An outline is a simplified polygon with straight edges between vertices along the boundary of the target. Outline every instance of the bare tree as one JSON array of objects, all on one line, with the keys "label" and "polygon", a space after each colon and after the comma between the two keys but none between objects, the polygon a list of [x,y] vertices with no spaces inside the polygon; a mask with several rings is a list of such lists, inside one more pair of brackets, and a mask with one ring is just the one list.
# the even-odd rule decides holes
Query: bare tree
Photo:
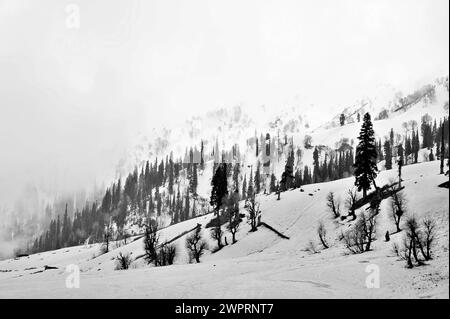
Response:
[{"label": "bare tree", "polygon": [[425,260],[429,260],[433,258],[432,257],[431,250],[433,246],[435,241],[435,237],[436,223],[435,221],[428,217],[422,221],[423,234],[422,235],[422,242],[423,252]]},{"label": "bare tree", "polygon": [[165,243],[159,248],[157,255],[158,262],[156,263],[160,266],[172,265],[174,261],[176,254],[176,246],[172,244],[172,245]]},{"label": "bare tree", "polygon": [[325,249],[329,248],[329,245],[326,239],[326,236],[327,232],[324,224],[323,221],[320,221],[317,229],[318,235],[320,240],[322,244]]},{"label": "bare tree", "polygon": [[227,229],[231,232],[232,236],[232,244],[236,243],[236,236],[235,236],[237,232],[241,222],[241,218],[239,212],[239,198],[237,193],[234,193],[227,199],[226,204],[226,212],[228,216],[228,220]]},{"label": "bare tree", "polygon": [[333,214],[335,218],[338,218],[340,215],[340,209],[339,204],[335,199],[334,193],[332,192],[330,192],[327,196],[327,206],[329,209]]},{"label": "bare tree", "polygon": [[217,216],[216,226],[211,229],[211,237],[217,241],[218,250],[219,250],[223,247],[222,240],[223,234],[223,230],[222,230],[219,216]]},{"label": "bare tree", "polygon": [[413,268],[415,264],[419,266],[424,264],[422,258],[426,261],[432,259],[432,248],[435,242],[436,222],[432,219],[428,217],[423,219],[420,225],[419,224],[414,216],[408,218],[405,224],[406,226],[406,234],[404,240],[401,256],[402,259],[406,260],[408,268]]},{"label": "bare tree", "polygon": [[413,268],[414,266],[412,259],[413,241],[411,237],[410,236],[406,236],[404,239],[403,245],[403,249],[399,252],[399,256],[404,260],[405,260],[407,264],[407,268]]},{"label": "bare tree", "polygon": [[344,234],[343,239],[344,243],[349,251],[354,254],[366,252],[370,250],[372,242],[375,240],[376,226],[376,218],[377,214],[375,209],[371,209],[369,213],[361,213],[357,221],[353,227]]},{"label": "bare tree", "polygon": [[150,222],[149,225],[146,225],[144,237],[144,247],[145,253],[144,257],[148,264],[153,263],[157,266],[158,266],[158,254],[157,249],[159,241],[158,224],[155,222]]},{"label": "bare tree", "polygon": [[349,212],[349,216],[353,217],[353,220],[356,219],[356,212],[355,214],[356,206],[356,202],[358,201],[357,190],[354,188],[347,190],[347,196],[345,200],[345,205]]},{"label": "bare tree", "polygon": [[191,258],[195,259],[197,263],[200,263],[200,258],[203,254],[204,252],[207,248],[207,243],[202,239],[201,230],[201,226],[202,225],[198,224],[196,229],[195,232],[186,238],[186,247],[189,251],[189,254]]},{"label": "bare tree", "polygon": [[423,265],[423,261],[421,259],[419,255],[419,250],[421,250],[421,244],[422,246],[421,238],[421,234],[418,223],[415,217],[413,216],[406,221],[407,233],[406,238],[409,243],[408,250],[413,253],[412,254],[415,260],[418,265]]},{"label": "bare tree", "polygon": [[130,254],[127,254],[123,255],[121,251],[118,256],[114,259],[116,259],[116,270],[128,270],[132,262],[132,258],[131,258]]},{"label": "bare tree", "polygon": [[104,241],[101,249],[102,253],[108,253],[110,249],[110,245],[113,235],[113,230],[111,225],[109,224],[107,225],[105,225],[104,230],[103,237]]},{"label": "bare tree", "polygon": [[400,232],[401,230],[400,226],[401,218],[405,215],[406,211],[406,200],[403,192],[399,191],[397,191],[393,188],[391,188],[392,190],[392,194],[390,199],[391,209],[391,213],[390,218],[394,221],[396,228],[396,232]]},{"label": "bare tree", "polygon": [[258,222],[261,212],[259,208],[260,207],[259,203],[256,202],[255,197],[255,196],[250,197],[252,198],[247,199],[245,206],[245,207],[249,214],[248,215],[248,221],[251,226],[251,230],[249,231],[255,231],[257,230]]}]

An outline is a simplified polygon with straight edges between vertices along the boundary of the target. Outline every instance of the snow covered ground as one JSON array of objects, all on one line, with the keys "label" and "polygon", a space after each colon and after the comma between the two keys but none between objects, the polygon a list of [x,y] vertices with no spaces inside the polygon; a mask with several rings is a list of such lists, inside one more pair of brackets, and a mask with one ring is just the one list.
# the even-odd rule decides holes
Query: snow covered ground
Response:
[{"label": "snow covered ground", "polygon": [[[295,190],[282,193],[280,202],[276,200],[276,195],[262,195],[257,199],[261,202],[262,220],[290,238],[285,240],[261,225],[257,232],[250,233],[248,224],[242,224],[237,236],[238,243],[227,246],[218,252],[204,254],[201,264],[189,264],[184,244],[185,236],[175,241],[179,254],[174,265],[163,267],[147,266],[142,258],[134,263],[133,269],[116,271],[114,257],[121,252],[130,252],[135,257],[143,253],[142,239],[137,239],[99,256],[100,245],[76,246],[15,259],[0,261],[0,298],[449,298],[449,202],[449,190],[437,186],[449,178],[439,174],[439,161],[404,166],[403,175],[408,212],[418,217],[433,216],[438,224],[437,242],[434,250],[434,259],[423,266],[410,269],[392,251],[393,242],[401,242],[404,232],[392,235],[390,242],[384,242],[384,235],[387,230],[394,232],[395,227],[388,217],[390,210],[388,200],[383,201],[381,213],[378,217],[377,238],[372,251],[357,255],[349,255],[337,236],[351,225],[347,222],[335,222],[326,208],[326,196],[331,190],[340,198],[342,207],[346,191],[353,186],[354,178],[349,178],[331,182],[304,186],[303,191]],[[206,215],[161,230],[161,241],[168,240],[192,228],[198,223],[205,225],[212,216]],[[313,254],[305,250],[310,240],[315,241],[319,247],[316,229],[320,219],[326,224],[330,248]],[[65,269],[70,263],[80,266],[80,288],[66,288],[66,278],[70,275]],[[379,269],[380,288],[367,288],[366,279],[373,267]],[[381,172],[377,180],[379,186],[396,177],[396,170]],[[212,249],[215,243],[209,238],[209,230],[202,229]],[[59,267],[43,271],[45,265]],[[232,238],[227,234],[229,244]]]}]

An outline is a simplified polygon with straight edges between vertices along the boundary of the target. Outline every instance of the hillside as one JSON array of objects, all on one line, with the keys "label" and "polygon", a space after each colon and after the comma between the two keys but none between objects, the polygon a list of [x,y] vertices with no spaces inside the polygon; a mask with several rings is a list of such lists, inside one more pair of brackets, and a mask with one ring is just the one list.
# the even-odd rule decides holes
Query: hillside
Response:
[{"label": "hillside", "polygon": [[[449,178],[439,174],[439,161],[404,166],[403,175],[408,214],[420,217],[431,216],[437,221],[438,227],[434,258],[423,266],[410,269],[392,251],[392,242],[401,242],[404,232],[392,235],[390,242],[384,242],[384,232],[396,230],[393,224],[388,218],[390,208],[387,199],[382,202],[377,228],[377,239],[374,243],[373,250],[359,255],[348,255],[342,243],[337,240],[341,231],[350,227],[351,222],[334,222],[326,208],[324,199],[331,190],[343,201],[345,191],[353,186],[353,177],[330,182],[302,186],[303,192],[296,190],[283,192],[278,202],[275,195],[260,195],[257,199],[261,202],[262,220],[290,238],[285,240],[263,226],[253,233],[249,233],[249,225],[243,224],[237,235],[238,242],[213,254],[209,253],[203,257],[201,264],[188,264],[183,237],[175,241],[179,254],[174,265],[162,267],[149,267],[141,260],[136,262],[133,269],[118,271],[114,270],[114,257],[121,251],[137,256],[143,252],[142,238],[94,258],[99,252],[99,244],[71,247],[0,262],[0,297],[43,298],[107,298],[111,297],[162,298],[367,298],[448,298],[449,272],[448,257],[449,243],[448,190],[437,186]],[[320,219],[325,222],[331,247],[314,254],[304,250],[310,240],[318,241],[315,230]],[[207,215],[174,225],[160,231],[161,238],[168,239],[194,227],[197,222],[203,225],[213,216]],[[77,264],[81,270],[80,289],[67,289],[65,267],[69,264]],[[365,283],[367,273],[366,268],[370,263],[380,267],[380,289],[367,289]],[[396,170],[381,172],[376,183],[380,186],[396,176]],[[45,265],[59,267],[40,272]]]}]

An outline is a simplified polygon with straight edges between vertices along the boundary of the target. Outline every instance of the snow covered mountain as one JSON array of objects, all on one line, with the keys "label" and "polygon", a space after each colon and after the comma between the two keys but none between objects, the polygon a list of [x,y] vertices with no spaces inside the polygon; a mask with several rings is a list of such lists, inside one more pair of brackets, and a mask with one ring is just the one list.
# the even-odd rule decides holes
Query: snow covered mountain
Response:
[{"label": "snow covered mountain", "polygon": [[[251,166],[255,167],[259,158],[253,155],[255,148],[254,142],[267,134],[273,139],[273,147],[292,142],[293,148],[301,150],[301,160],[297,162],[295,168],[301,169],[306,165],[312,167],[314,145],[334,150],[347,143],[354,147],[359,133],[360,124],[357,119],[359,113],[361,121],[363,115],[368,111],[372,116],[376,138],[382,140],[389,135],[391,129],[403,136],[411,132],[412,126],[420,125],[422,116],[427,114],[434,120],[438,121],[448,114],[448,77],[439,77],[434,82],[419,87],[405,95],[390,86],[378,86],[371,95],[356,100],[354,104],[335,114],[318,114],[314,105],[303,103],[296,98],[281,107],[260,106],[255,112],[250,112],[241,106],[220,109],[202,116],[193,117],[182,125],[172,128],[166,128],[159,131],[153,130],[151,137],[144,135],[137,136],[135,141],[117,167],[117,177],[124,176],[136,167],[142,167],[148,159],[153,162],[155,158],[163,158],[173,152],[174,157],[184,157],[190,147],[199,151],[202,140],[206,151],[212,153],[216,145],[222,150],[230,150],[236,144],[241,152],[244,169],[243,174],[249,175]],[[280,176],[285,163],[285,153],[280,153],[272,164],[270,171]],[[200,189],[208,190],[212,170],[205,169],[207,177],[203,178],[206,185],[199,185]],[[345,125],[341,126],[339,120],[342,113],[345,117]],[[310,139],[310,147],[305,147],[305,136]]]},{"label": "snow covered mountain", "polygon": [[[304,171],[305,167],[313,167],[313,149],[318,148],[321,163],[331,154],[345,147],[355,148],[361,124],[358,120],[366,112],[371,112],[376,139],[385,140],[392,128],[398,135],[399,141],[418,128],[424,115],[438,122],[448,115],[448,78],[441,78],[406,95],[387,87],[380,87],[376,94],[360,99],[337,114],[325,114],[318,120],[314,106],[305,106],[297,101],[281,109],[261,106],[256,113],[248,113],[240,106],[215,111],[189,120],[180,126],[139,136],[117,168],[117,176],[123,179],[137,167],[140,171],[145,163],[163,159],[171,154],[184,160],[189,149],[199,150],[203,142],[206,160],[204,169],[199,171],[196,200],[202,200],[206,206],[210,195],[213,166],[219,150],[229,152],[236,146],[240,154],[240,183],[254,172],[262,157],[266,135],[270,136],[270,167],[263,180],[264,188],[256,199],[260,203],[262,226],[255,232],[251,232],[248,223],[242,223],[237,233],[237,243],[231,244],[229,234],[225,234],[230,244],[214,253],[215,243],[206,227],[214,217],[205,210],[198,216],[170,225],[173,216],[165,209],[161,216],[165,228],[159,231],[161,242],[170,242],[176,246],[177,254],[174,265],[163,267],[150,267],[142,257],[144,250],[138,213],[134,211],[127,216],[127,228],[134,233],[128,242],[112,241],[109,252],[101,254],[101,244],[87,244],[0,261],[0,297],[99,297],[96,293],[100,288],[104,293],[100,297],[178,298],[184,297],[249,298],[281,297],[294,298],[333,298],[345,296],[354,298],[407,297],[448,298],[449,269],[448,258],[448,189],[437,187],[449,178],[439,174],[439,161],[430,161],[429,154],[434,147],[420,149],[417,164],[404,166],[403,183],[407,206],[407,214],[419,218],[432,217],[437,223],[433,260],[427,261],[427,267],[406,268],[403,260],[393,252],[394,247],[403,245],[406,231],[396,232],[391,220],[391,202],[387,199],[383,200],[377,222],[377,238],[371,251],[358,255],[349,254],[342,240],[342,234],[355,226],[356,221],[333,219],[326,205],[328,193],[333,192],[342,208],[348,192],[355,182],[353,177],[307,185],[282,193],[280,202],[275,194],[266,194],[271,173],[279,179],[284,168],[290,144],[296,152],[295,170]],[[202,233],[210,248],[205,254],[200,264],[191,264],[185,245],[186,237],[193,232],[197,224],[202,225]],[[81,285],[79,289],[68,289],[64,287],[67,265],[76,265],[81,271]],[[381,283],[380,289],[366,289],[367,268],[370,264],[380,269]],[[384,170],[384,161],[379,162],[381,172],[376,181],[381,186],[392,182],[397,176],[397,170]],[[131,256],[133,262],[130,270],[116,271],[116,258],[120,254]],[[317,226],[320,221],[326,226],[329,249],[322,249],[317,236]],[[189,185],[188,175],[182,172],[179,183],[182,193]],[[358,208],[357,213],[367,211],[368,203]],[[166,194],[169,186],[165,185],[157,191]],[[391,232],[390,241],[383,240],[386,232]],[[245,213],[244,202],[240,201],[240,212]],[[47,284],[44,292],[39,287],[44,280]],[[344,123],[340,123],[343,113]]]},{"label": "snow covered mountain", "polygon": [[[422,267],[407,269],[404,262],[393,251],[394,243],[402,245],[404,232],[396,233],[389,216],[390,209],[388,201],[384,201],[377,222],[377,237],[372,250],[363,254],[349,255],[339,238],[354,222],[338,222],[332,218],[325,205],[327,194],[332,190],[340,200],[345,197],[345,191],[353,186],[353,177],[331,182],[303,186],[302,191],[296,190],[283,193],[280,201],[276,201],[276,195],[260,195],[258,199],[261,204],[262,220],[289,238],[285,239],[263,225],[255,232],[249,232],[249,225],[244,223],[237,233],[237,244],[227,246],[215,253],[207,251],[200,264],[190,264],[185,247],[186,231],[192,230],[198,223],[204,227],[213,215],[206,215],[174,225],[160,231],[161,241],[173,239],[178,251],[174,266],[149,267],[140,256],[143,252],[142,238],[136,237],[126,245],[112,245],[112,249],[106,254],[99,254],[101,244],[94,244],[65,248],[14,259],[0,261],[0,298],[20,297],[25,298],[200,298],[413,298],[448,298],[449,272],[448,256],[449,249],[448,190],[437,186],[449,178],[438,174],[439,162],[435,161],[404,167],[404,177],[405,195],[407,199],[408,214],[421,218],[426,216],[433,217],[437,221],[436,243],[433,250],[434,258]],[[136,260],[129,270],[116,271],[114,258],[120,253],[129,253]],[[74,264],[80,269],[80,284],[78,289],[67,289],[65,283]],[[316,232],[319,221],[325,222],[330,249],[321,249]],[[375,266],[380,272],[380,285],[378,289],[368,289],[367,276]],[[396,177],[396,170],[382,172],[376,182],[382,184]],[[208,230],[203,229],[204,237],[212,248],[215,242],[208,236]],[[389,243],[384,240],[385,231],[393,232]],[[311,241],[318,252],[311,251]]]}]

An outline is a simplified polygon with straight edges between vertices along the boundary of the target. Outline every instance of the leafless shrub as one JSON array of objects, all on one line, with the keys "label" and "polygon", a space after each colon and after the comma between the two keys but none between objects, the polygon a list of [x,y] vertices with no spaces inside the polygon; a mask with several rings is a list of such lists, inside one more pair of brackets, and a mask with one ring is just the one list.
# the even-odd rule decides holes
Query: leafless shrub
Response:
[{"label": "leafless shrub", "polygon": [[240,225],[241,221],[241,218],[239,212],[239,201],[238,194],[234,192],[229,198],[226,203],[226,211],[228,215],[228,223],[226,227],[230,232],[232,235],[232,244],[236,243],[236,234]]},{"label": "leafless shrub", "polygon": [[218,242],[218,246],[216,251],[221,249],[223,247],[222,240],[223,235],[223,231],[220,225],[217,226],[211,229],[211,237]]},{"label": "leafless shrub", "polygon": [[338,218],[340,215],[340,209],[339,204],[335,199],[334,193],[332,192],[330,192],[327,196],[326,201],[327,199],[327,206],[334,216],[334,218]]},{"label": "leafless shrub", "polygon": [[176,246],[172,244],[172,245],[166,243],[160,247],[158,251],[158,266],[161,266],[172,265],[176,256]]},{"label": "leafless shrub", "polygon": [[130,254],[126,254],[124,255],[121,251],[117,257],[115,257],[116,263],[116,270],[126,270],[130,267],[132,262],[132,258]]},{"label": "leafless shrub", "polygon": [[111,225],[107,225],[104,227],[103,238],[103,243],[101,247],[101,253],[104,254],[109,252],[110,250],[111,241],[113,237],[113,230]]},{"label": "leafless shrub", "polygon": [[150,222],[149,225],[146,225],[144,237],[144,249],[145,253],[144,257],[148,264],[154,263],[156,267],[157,265],[158,267],[158,254],[157,249],[159,241],[158,226],[156,222],[154,223]]},{"label": "leafless shrub", "polygon": [[432,259],[432,246],[433,248],[435,242],[436,222],[430,218],[428,217],[422,221],[423,234],[422,235],[422,244],[424,256],[425,260],[429,260]]},{"label": "leafless shrub", "polygon": [[198,224],[196,229],[195,232],[186,238],[186,247],[189,251],[190,260],[195,259],[197,263],[200,263],[200,258],[203,254],[204,252],[207,248],[207,243],[202,239],[201,230],[201,226],[202,225]]},{"label": "leafless shrub", "polygon": [[321,221],[320,220],[317,230],[320,241],[325,249],[329,248],[329,245],[327,241],[326,236],[327,232],[324,223]]},{"label": "leafless shrub", "polygon": [[394,222],[396,227],[396,231],[399,232],[401,231],[400,225],[401,219],[406,213],[406,200],[403,192],[401,191],[396,191],[392,187],[392,194],[390,199],[391,209],[391,213],[390,217]]},{"label": "leafless shrub", "polygon": [[371,250],[371,243],[375,240],[376,222],[376,217],[377,215],[375,210],[370,210],[369,214],[365,213],[361,213],[357,221],[353,227],[345,233],[343,240],[346,247],[351,253],[356,254],[362,253]]},{"label": "leafless shrub", "polygon": [[345,205],[349,212],[349,216],[353,217],[353,219],[356,219],[355,206],[356,202],[358,201],[357,190],[354,188],[347,190],[347,196],[345,200]]},{"label": "leafless shrub", "polygon": [[255,231],[257,230],[258,222],[259,217],[261,212],[259,208],[260,206],[258,202],[256,202],[255,196],[253,196],[247,200],[245,204],[245,208],[248,212],[248,222],[251,226],[251,230],[249,231]]},{"label": "leafless shrub", "polygon": [[405,224],[406,228],[406,232],[401,252],[401,256],[407,263],[407,268],[412,268],[417,265],[418,266],[423,265],[424,261],[428,261],[432,259],[432,250],[435,240],[436,226],[436,222],[429,217],[424,218],[420,224],[418,223],[416,218],[413,216],[408,218]]}]

